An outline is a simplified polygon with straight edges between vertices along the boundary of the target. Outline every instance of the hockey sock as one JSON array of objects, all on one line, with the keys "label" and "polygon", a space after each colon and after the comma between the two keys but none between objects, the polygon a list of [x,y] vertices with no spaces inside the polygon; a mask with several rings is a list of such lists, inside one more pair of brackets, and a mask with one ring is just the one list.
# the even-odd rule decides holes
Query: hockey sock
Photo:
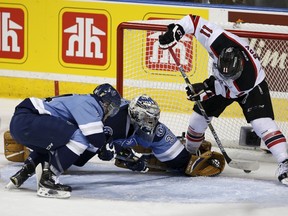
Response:
[{"label": "hockey sock", "polygon": [[263,140],[265,143],[265,144],[267,147],[271,152],[276,159],[279,164],[281,162],[288,158],[287,149],[286,144],[287,146],[286,139],[280,130],[272,132],[266,134],[263,136]]},{"label": "hockey sock", "polygon": [[204,139],[204,133],[199,133],[195,132],[189,125],[186,136],[186,142],[185,146],[188,151],[193,154],[197,154],[196,153]]}]

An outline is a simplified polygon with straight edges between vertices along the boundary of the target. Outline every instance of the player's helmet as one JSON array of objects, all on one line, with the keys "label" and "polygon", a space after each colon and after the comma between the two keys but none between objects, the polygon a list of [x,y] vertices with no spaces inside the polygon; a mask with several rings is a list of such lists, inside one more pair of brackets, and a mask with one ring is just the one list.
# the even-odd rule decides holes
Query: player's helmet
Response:
[{"label": "player's helmet", "polygon": [[230,79],[235,80],[241,76],[243,70],[244,62],[243,55],[240,50],[234,47],[227,47],[229,48],[224,48],[221,52],[219,56],[217,66],[221,76],[224,78],[222,79]]},{"label": "player's helmet", "polygon": [[160,110],[158,105],[156,101],[155,101],[150,97],[144,94],[139,96],[132,99],[130,103],[128,108],[128,112],[131,118],[131,122],[139,126],[141,130],[142,130],[148,133],[151,133],[156,125],[160,117]]},{"label": "player's helmet", "polygon": [[107,83],[97,86],[92,93],[96,95],[101,99],[102,104],[105,114],[105,119],[110,116],[111,117],[115,116],[118,112],[120,107],[121,101],[121,97],[117,90],[114,87]]}]

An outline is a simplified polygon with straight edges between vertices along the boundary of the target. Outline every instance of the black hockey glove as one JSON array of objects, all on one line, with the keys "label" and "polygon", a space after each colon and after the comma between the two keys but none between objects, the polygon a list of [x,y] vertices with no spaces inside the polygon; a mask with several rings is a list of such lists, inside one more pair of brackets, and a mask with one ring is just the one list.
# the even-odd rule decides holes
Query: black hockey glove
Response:
[{"label": "black hockey glove", "polygon": [[150,169],[147,166],[147,162],[144,157],[140,157],[139,159],[138,157],[138,160],[134,162],[129,162],[127,161],[123,164],[125,164],[127,168],[133,171],[137,171],[142,172],[144,173],[148,171]]},{"label": "black hockey glove", "polygon": [[159,44],[160,48],[165,49],[167,49],[176,45],[179,40],[185,35],[185,32],[182,26],[178,24],[169,24],[167,27],[167,31],[162,35],[159,36]]},{"label": "black hockey glove", "polygon": [[[118,160],[122,161],[127,168],[133,171],[137,171],[145,173],[150,169],[147,166],[147,164],[146,157],[142,156],[142,155],[139,157],[137,156],[133,149],[129,148],[124,148],[120,151],[119,151],[116,157]],[[140,156],[140,153],[139,154]]]},{"label": "black hockey glove", "polygon": [[113,136],[113,131],[110,127],[106,126],[103,127],[103,132],[105,135],[106,143],[112,143],[113,142],[113,138],[112,134]]},{"label": "black hockey glove", "polygon": [[[214,83],[215,79],[214,76],[210,76],[210,77],[203,82],[204,83],[199,83],[191,84],[191,86],[188,85],[185,89],[186,89],[187,99],[193,101],[204,101],[214,96],[215,94],[215,90]],[[192,93],[191,88],[192,86],[193,91]]]},{"label": "black hockey glove", "polygon": [[98,158],[104,161],[109,161],[115,158],[115,154],[114,147],[111,143],[107,143],[98,150]]}]

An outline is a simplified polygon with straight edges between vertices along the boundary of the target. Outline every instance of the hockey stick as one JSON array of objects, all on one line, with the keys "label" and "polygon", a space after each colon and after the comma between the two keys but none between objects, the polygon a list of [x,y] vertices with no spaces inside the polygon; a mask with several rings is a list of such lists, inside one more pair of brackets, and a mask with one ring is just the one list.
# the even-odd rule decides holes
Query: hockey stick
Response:
[{"label": "hockey stick", "polygon": [[[204,117],[213,136],[217,144],[227,163],[230,167],[238,169],[241,169],[245,171],[253,171],[259,169],[259,164],[258,162],[250,161],[239,161],[233,160],[229,157],[224,148],[209,118],[200,101],[196,101],[196,103],[201,112]],[[181,73],[182,77],[184,78],[185,82],[190,89],[192,93],[196,93],[195,92],[192,85],[191,85],[190,81],[187,76],[184,69],[181,65],[172,47],[169,47],[169,51]]]},{"label": "hockey stick", "polygon": [[[157,165],[152,165],[147,163],[147,167],[151,169],[156,169],[161,171],[174,172],[178,172],[180,171],[176,169],[172,169],[167,167],[167,168]],[[121,161],[128,162],[136,162],[139,158],[135,156],[132,158],[128,158],[120,155],[116,155],[115,159],[117,159]]]}]

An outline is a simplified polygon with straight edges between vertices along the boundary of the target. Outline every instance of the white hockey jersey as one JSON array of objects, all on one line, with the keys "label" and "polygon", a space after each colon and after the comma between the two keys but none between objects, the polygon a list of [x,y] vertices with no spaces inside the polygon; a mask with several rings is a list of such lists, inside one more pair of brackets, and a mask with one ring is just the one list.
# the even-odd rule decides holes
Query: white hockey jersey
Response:
[{"label": "white hockey jersey", "polygon": [[[247,40],[239,37],[223,29],[219,26],[208,21],[198,16],[188,15],[179,20],[176,24],[182,25],[186,34],[193,34],[196,39],[201,43],[208,52],[210,57],[213,59],[213,67],[212,72],[214,77],[216,78],[215,83],[215,91],[216,95],[221,95],[227,98],[237,98],[242,96],[246,94],[265,79],[265,74],[260,62],[259,58],[255,51],[250,48]],[[234,80],[225,80],[220,76],[218,71],[217,66],[218,57],[223,49],[228,47],[236,47],[240,49],[243,54],[244,58],[244,67],[243,71],[241,75],[238,79]]]}]

